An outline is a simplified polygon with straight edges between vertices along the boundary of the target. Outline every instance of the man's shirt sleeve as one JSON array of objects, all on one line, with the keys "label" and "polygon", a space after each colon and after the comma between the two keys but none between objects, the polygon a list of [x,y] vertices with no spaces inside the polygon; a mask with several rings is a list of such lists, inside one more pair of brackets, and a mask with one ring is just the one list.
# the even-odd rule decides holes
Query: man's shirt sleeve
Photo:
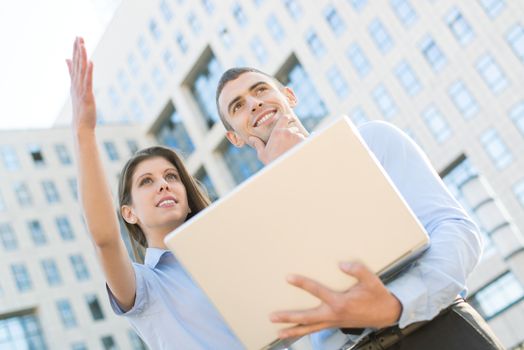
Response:
[{"label": "man's shirt sleeve", "polygon": [[466,290],[466,279],[477,263],[480,257],[481,249],[479,230],[461,206],[452,196],[419,147],[404,133],[392,125],[382,122],[370,122],[359,129],[362,136],[412,210],[426,230],[430,238],[430,248],[398,277],[387,285],[388,289],[399,299],[403,307],[398,326],[402,328],[414,322],[431,319],[437,315],[440,310],[448,306],[458,294]]}]

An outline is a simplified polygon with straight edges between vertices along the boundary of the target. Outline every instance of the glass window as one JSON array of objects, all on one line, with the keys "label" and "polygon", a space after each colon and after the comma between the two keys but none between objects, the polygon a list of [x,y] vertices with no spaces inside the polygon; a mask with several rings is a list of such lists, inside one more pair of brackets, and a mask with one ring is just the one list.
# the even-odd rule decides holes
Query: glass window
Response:
[{"label": "glass window", "polygon": [[101,340],[103,347],[104,350],[117,350],[118,348],[112,336],[105,336],[101,338]]},{"label": "glass window", "polygon": [[42,150],[40,146],[35,144],[32,144],[28,146],[29,150],[30,156],[33,161],[34,165],[37,167],[41,167],[45,166],[45,162]]},{"label": "glass window", "polygon": [[348,0],[351,5],[355,11],[359,12],[366,6],[368,1],[366,0]]},{"label": "glass window", "polygon": [[58,313],[60,314],[60,318],[65,328],[73,328],[77,326],[76,320],[75,313],[74,315],[73,308],[69,300],[63,299],[59,300],[57,300],[56,305],[57,310],[58,308]]},{"label": "glass window", "polygon": [[218,31],[219,35],[220,38],[225,48],[231,48],[233,45],[233,39],[231,34],[228,30],[226,26],[223,24],[221,24]]},{"label": "glass window", "polygon": [[131,155],[135,154],[139,149],[139,146],[136,140],[129,139],[125,141],[128,147],[130,154]]},{"label": "glass window", "polygon": [[41,182],[44,193],[44,194],[48,203],[56,203],[60,201],[60,198],[59,193],[56,187],[54,182],[50,180],[45,180]]},{"label": "glass window", "polygon": [[285,6],[288,13],[292,19],[297,20],[302,16],[302,9],[297,0],[283,0],[284,6]]},{"label": "glass window", "polygon": [[347,58],[349,59],[353,67],[357,73],[361,78],[365,77],[371,70],[371,65],[367,57],[361,48],[357,43],[352,43],[349,47],[346,53]]},{"label": "glass window", "polygon": [[149,85],[146,83],[142,83],[140,87],[140,94],[144,100],[145,104],[150,107],[152,106],[155,99],[151,89]]},{"label": "glass window", "polygon": [[165,86],[166,80],[163,74],[158,66],[154,66],[151,72],[152,79],[156,87],[160,90]]},{"label": "glass window", "polygon": [[55,150],[57,154],[59,160],[61,164],[66,165],[68,165],[72,163],[71,157],[68,150],[64,144],[55,144]]},{"label": "glass window", "polygon": [[140,35],[137,41],[137,43],[138,49],[143,59],[146,60],[148,59],[151,53],[151,51],[150,47],[148,43],[143,35]]},{"label": "glass window", "polygon": [[247,18],[244,11],[243,10],[242,6],[237,2],[235,2],[232,7],[232,9],[233,15],[236,21],[241,27],[245,27],[247,24]]},{"label": "glass window", "polygon": [[211,54],[210,58],[198,73],[194,81],[191,85],[191,91],[197,102],[209,128],[213,126],[215,122],[219,120],[219,117],[216,110],[215,97],[215,93],[218,82],[223,71],[221,66],[213,54]]},{"label": "glass window", "polygon": [[373,99],[378,108],[384,117],[384,118],[389,119],[393,118],[397,113],[397,107],[393,99],[387,90],[384,86],[380,84],[375,88],[373,89],[372,94]]},{"label": "glass window", "polygon": [[100,320],[104,319],[104,315],[101,307],[98,300],[97,296],[94,294],[89,294],[85,296],[86,302],[91,313],[91,315],[94,321]]},{"label": "glass window", "polygon": [[175,37],[177,44],[181,52],[184,54],[188,51],[188,43],[185,38],[185,37],[182,32],[178,32]]},{"label": "glass window", "polygon": [[447,61],[446,57],[443,52],[434,40],[430,35],[426,35],[419,43],[419,48],[422,54],[428,63],[434,71],[438,71],[446,65]]},{"label": "glass window", "polygon": [[204,167],[202,167],[196,172],[195,177],[204,187],[211,201],[216,201],[214,200],[218,199],[218,195],[216,191],[212,181]]},{"label": "glass window", "polygon": [[175,149],[181,152],[184,157],[189,157],[195,149],[194,145],[177,110],[170,101],[162,113],[159,119],[163,120],[155,133],[156,138],[159,143]]},{"label": "glass window", "polygon": [[469,119],[473,117],[478,113],[479,109],[478,103],[469,90],[462,81],[458,81],[453,83],[448,90],[448,93],[455,106],[458,110],[464,117],[464,118]]},{"label": "glass window", "polygon": [[417,75],[408,62],[403,60],[395,68],[395,74],[398,80],[405,91],[408,95],[413,96],[417,94],[421,89],[421,85]]},{"label": "glass window", "polygon": [[481,76],[486,84],[495,95],[505,89],[508,85],[508,81],[504,73],[501,68],[490,54],[484,54],[476,63],[476,67],[477,71]]},{"label": "glass window", "polygon": [[156,20],[154,19],[150,19],[149,22],[148,26],[150,33],[155,40],[159,40],[161,37],[161,32],[158,24]]},{"label": "glass window", "polygon": [[90,278],[90,274],[84,259],[81,254],[76,254],[74,255],[70,255],[69,258],[76,277],[78,281],[82,281],[87,280]]},{"label": "glass window", "polygon": [[188,18],[188,22],[194,34],[198,34],[200,33],[202,29],[202,25],[197,16],[192,12],[191,11],[188,15],[187,20]]},{"label": "glass window", "polygon": [[78,188],[77,179],[75,178],[69,178],[68,181],[68,186],[70,190],[72,196],[76,201],[78,198]]},{"label": "glass window", "polygon": [[131,84],[127,75],[124,70],[119,70],[117,74],[117,80],[119,85],[123,92],[128,92]]},{"label": "glass window", "polygon": [[277,18],[274,14],[270,14],[267,19],[266,22],[266,26],[270,34],[277,43],[281,43],[285,36],[285,34],[284,30],[281,24]]},{"label": "glass window", "polygon": [[522,180],[521,180],[513,186],[513,190],[516,197],[520,204],[524,207],[524,179]]},{"label": "glass window", "polygon": [[176,63],[173,55],[170,49],[166,49],[163,54],[162,59],[163,57],[163,61],[168,70],[172,73],[174,73],[176,69]]},{"label": "glass window", "polygon": [[462,14],[457,7],[453,7],[447,14],[445,17],[445,22],[457,41],[463,46],[465,46],[470,43],[475,36],[474,32],[469,23]]},{"label": "glass window", "polygon": [[162,0],[160,3],[160,11],[166,23],[170,23],[174,16],[174,15],[170,5],[169,4],[167,0]]},{"label": "glass window", "polygon": [[56,264],[54,260],[50,259],[46,259],[41,261],[41,264],[48,283],[50,286],[54,286],[61,285],[62,283],[62,279],[60,273]]},{"label": "glass window", "polygon": [[515,105],[511,108],[508,114],[511,120],[513,121],[515,125],[522,135],[524,138],[524,101],[521,101]]},{"label": "glass window", "polygon": [[129,69],[133,76],[136,77],[138,74],[140,70],[140,67],[138,61],[133,53],[129,53],[131,54],[128,54],[127,61]]},{"label": "glass window", "polygon": [[208,14],[212,14],[214,11],[214,4],[212,0],[202,0],[202,4],[204,8]]},{"label": "glass window", "polygon": [[114,161],[118,161],[119,159],[119,155],[117,151],[116,147],[114,143],[110,141],[105,141],[103,142],[104,148],[105,150],[109,160]]},{"label": "glass window", "polygon": [[[472,165],[468,158],[463,157],[452,163],[457,164],[445,175],[443,179],[447,187],[455,198],[456,198],[474,221],[478,223],[482,223],[477,213],[468,201],[464,198],[463,185],[472,178],[478,176],[478,172]],[[494,243],[490,238],[485,228],[479,224],[480,231],[483,244],[483,250],[482,255],[483,257],[488,256],[496,251]]]},{"label": "glass window", "polygon": [[346,98],[349,94],[349,86],[347,82],[344,78],[342,74],[336,66],[332,66],[326,73],[326,77],[330,85],[339,98]]},{"label": "glass window", "polygon": [[345,31],[346,27],[345,23],[341,16],[339,14],[336,9],[333,5],[329,4],[324,9],[324,17],[326,20],[329,26],[335,35],[339,36],[340,35]]},{"label": "glass window", "polygon": [[350,113],[350,117],[353,122],[356,126],[359,126],[369,121],[369,117],[368,116],[365,112],[362,107],[357,107]]},{"label": "glass window", "polygon": [[250,42],[250,47],[255,56],[260,64],[264,64],[267,62],[268,58],[268,52],[263,42],[259,36],[254,36]]},{"label": "glass window", "polygon": [[432,104],[422,112],[422,117],[428,128],[437,142],[441,143],[447,140],[451,135],[451,130],[447,122],[443,116],[438,108],[433,105]]},{"label": "glass window", "polygon": [[76,342],[71,345],[71,350],[88,350],[86,344],[82,342]]},{"label": "glass window", "polygon": [[2,212],[6,211],[7,208],[6,203],[3,196],[0,191],[0,212]]},{"label": "glass window", "polygon": [[26,207],[32,205],[32,197],[26,184],[21,182],[15,182],[14,184],[14,188],[15,194],[19,203],[22,207]]},{"label": "glass window", "polygon": [[26,267],[24,263],[21,263],[17,264],[11,264],[11,269],[17,288],[19,292],[24,292],[29,290],[32,289],[32,283],[28,272]]},{"label": "glass window", "polygon": [[306,41],[310,50],[314,56],[319,57],[323,56],[326,52],[326,49],[322,42],[312,27],[306,33]]},{"label": "glass window", "polygon": [[15,150],[12,146],[8,145],[4,145],[0,147],[0,153],[5,168],[10,171],[15,171],[21,169],[20,164]]},{"label": "glass window", "polygon": [[514,275],[509,271],[504,274],[485,286],[474,294],[469,301],[487,321],[508,309],[512,305],[524,299],[524,289]]},{"label": "glass window", "polygon": [[483,146],[495,165],[498,170],[502,169],[509,165],[513,161],[513,157],[509,149],[500,136],[496,130],[492,128],[486,131],[481,135],[480,139]]},{"label": "glass window", "polygon": [[56,226],[61,237],[64,241],[74,240],[74,232],[70,223],[69,219],[65,216],[60,216],[55,219]]},{"label": "glass window", "polygon": [[136,121],[143,121],[144,117],[144,114],[142,108],[140,104],[136,98],[134,98],[130,100],[129,104],[132,114],[133,119]]},{"label": "glass window", "polygon": [[493,19],[499,15],[505,7],[505,0],[478,0],[479,3],[485,12],[487,16]]},{"label": "glass window", "polygon": [[120,98],[116,90],[113,86],[109,86],[107,91],[108,95],[109,98],[113,107],[118,107],[120,104]]},{"label": "glass window", "polygon": [[10,251],[15,250],[18,248],[18,242],[11,225],[7,223],[0,223],[0,240],[2,243],[3,247],[6,251]]},{"label": "glass window", "polygon": [[390,0],[390,4],[395,14],[400,21],[405,27],[409,28],[412,24],[416,22],[417,18],[417,15],[414,9],[409,0]]},{"label": "glass window", "polygon": [[24,315],[10,316],[6,318],[0,319],[0,349],[8,350],[16,349],[47,350],[48,348],[44,340],[44,335],[36,315],[32,314],[26,314]]},{"label": "glass window", "polygon": [[519,23],[514,25],[513,25],[506,35],[506,39],[508,43],[517,57],[524,63],[524,26]]},{"label": "glass window", "polygon": [[147,350],[147,348],[143,341],[140,338],[136,333],[134,330],[130,329],[128,332],[129,339],[132,346],[132,350]]},{"label": "glass window", "polygon": [[43,245],[47,243],[47,239],[44,231],[42,226],[38,220],[32,220],[28,222],[28,226],[31,237],[35,245],[39,246]]},{"label": "glass window", "polygon": [[237,184],[242,182],[260,169],[261,169],[263,165],[257,158],[256,152],[250,147],[237,148],[228,142],[224,142],[224,145],[222,149],[222,154],[226,164],[234,179]]},{"label": "glass window", "polygon": [[368,29],[369,33],[371,36],[375,45],[380,52],[384,54],[390,51],[393,47],[393,40],[388,32],[385,27],[379,19],[376,18],[369,24]]},{"label": "glass window", "polygon": [[294,110],[296,114],[300,119],[305,127],[310,130],[314,129],[319,122],[326,116],[328,115],[328,109],[318,93],[311,79],[298,60],[292,64],[289,69],[279,75],[278,78],[284,85],[292,88],[300,102],[295,108]]}]

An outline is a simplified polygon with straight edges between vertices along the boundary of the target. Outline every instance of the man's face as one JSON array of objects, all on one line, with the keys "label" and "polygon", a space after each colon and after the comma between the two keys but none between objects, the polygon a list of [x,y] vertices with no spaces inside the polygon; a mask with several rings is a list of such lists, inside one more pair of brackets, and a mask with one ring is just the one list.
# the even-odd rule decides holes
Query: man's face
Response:
[{"label": "man's face", "polygon": [[277,120],[283,115],[293,113],[292,109],[296,104],[296,98],[291,89],[279,86],[272,78],[256,72],[247,72],[240,75],[237,79],[229,81],[224,87],[219,97],[218,101],[220,111],[226,120],[232,127],[234,131],[228,131],[226,136],[235,146],[240,147],[247,143],[248,137],[253,136],[258,137],[266,144]]}]

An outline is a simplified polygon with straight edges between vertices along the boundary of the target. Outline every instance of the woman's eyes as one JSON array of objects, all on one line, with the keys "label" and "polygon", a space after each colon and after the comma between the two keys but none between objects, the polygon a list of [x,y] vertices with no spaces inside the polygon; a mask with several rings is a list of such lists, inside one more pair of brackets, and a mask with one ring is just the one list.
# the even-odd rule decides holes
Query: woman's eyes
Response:
[{"label": "woman's eyes", "polygon": [[168,175],[167,173],[165,177],[166,179],[167,180],[174,180],[178,179],[178,178],[177,174],[173,173],[168,173]]},{"label": "woman's eyes", "polygon": [[145,177],[147,178],[143,178],[140,182],[140,185],[144,185],[147,184],[152,183],[152,179],[148,177]]}]

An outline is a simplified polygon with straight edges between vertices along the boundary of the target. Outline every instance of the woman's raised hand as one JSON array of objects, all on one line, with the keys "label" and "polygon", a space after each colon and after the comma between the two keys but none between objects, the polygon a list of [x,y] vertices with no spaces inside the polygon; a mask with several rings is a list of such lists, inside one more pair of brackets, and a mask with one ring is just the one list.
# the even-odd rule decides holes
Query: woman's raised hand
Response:
[{"label": "woman's raised hand", "polygon": [[77,37],[74,42],[73,55],[72,59],[66,59],[67,64],[71,80],[70,92],[72,101],[73,113],[73,124],[74,130],[79,131],[86,129],[94,129],[96,125],[96,107],[92,84],[93,78],[93,62],[88,60],[83,38]]}]

